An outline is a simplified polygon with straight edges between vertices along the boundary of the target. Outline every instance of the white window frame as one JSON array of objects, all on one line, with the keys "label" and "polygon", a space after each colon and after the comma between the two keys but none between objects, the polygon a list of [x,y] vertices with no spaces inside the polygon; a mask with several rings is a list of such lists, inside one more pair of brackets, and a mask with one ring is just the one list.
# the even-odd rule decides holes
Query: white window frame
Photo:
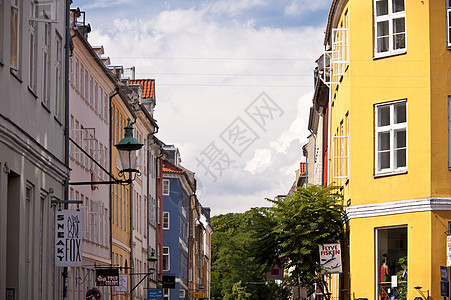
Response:
[{"label": "white window frame", "polygon": [[[21,18],[21,5],[20,0],[11,0],[10,24],[10,65],[11,69],[17,72],[19,71],[20,61],[20,42],[21,38],[20,25],[22,21]],[[17,13],[17,18],[13,20],[12,15],[13,10]],[[11,22],[16,21],[13,28]],[[14,44],[12,38],[16,39]]]},{"label": "white window frame", "polygon": [[451,2],[450,0],[446,0],[446,11],[447,17],[446,15],[447,25],[447,48],[451,48]]},{"label": "white window frame", "polygon": [[166,179],[163,179],[162,186],[163,195],[169,195],[170,193],[170,180]]},{"label": "white window frame", "polygon": [[44,27],[44,35],[42,47],[42,57],[43,63],[42,72],[42,101],[49,109],[50,97],[50,41],[50,24],[45,22]]},{"label": "white window frame", "polygon": [[[170,247],[166,246],[163,246],[162,253],[163,257],[163,261],[164,263],[165,256],[167,261],[167,266],[163,263],[162,263],[163,271],[170,271]],[[167,267],[166,269],[164,268]]]},{"label": "white window frame", "polygon": [[54,81],[55,87],[55,117],[59,120],[61,120],[61,109],[64,102],[63,92],[64,88],[63,67],[63,41],[61,35],[56,31],[55,42],[55,49],[56,47],[55,56],[55,83]]},{"label": "white window frame", "polygon": [[169,230],[170,228],[170,212],[168,211],[163,211],[163,220],[162,224],[163,229]]},{"label": "white window frame", "polygon": [[[387,0],[388,4],[388,14],[384,15],[377,16],[377,2],[384,0],[374,0],[374,57],[381,57],[404,53],[407,51],[407,44],[406,13],[406,1],[404,0],[404,10],[399,12],[393,12],[393,0]],[[388,34],[389,43],[388,50],[383,52],[378,52],[378,38],[377,25],[382,22],[387,22],[387,20],[389,25]],[[394,31],[393,20],[403,18],[404,18],[404,48],[394,49],[394,43],[393,39],[394,35]]]},{"label": "white window frame", "polygon": [[37,85],[37,38],[38,40],[37,33],[37,23],[33,21],[29,21],[29,59],[28,86],[36,95]]},{"label": "white window frame", "polygon": [[[375,173],[377,175],[381,174],[400,173],[405,173],[408,168],[408,110],[407,99],[402,100],[389,102],[375,105],[375,118],[374,122],[375,126]],[[389,168],[379,168],[380,164],[379,159],[379,134],[384,132],[388,132],[390,135],[390,147],[389,145],[390,164]],[[405,162],[405,166],[397,167],[395,165],[395,151],[394,147],[395,143],[395,132],[403,130],[405,128],[405,147],[406,153]],[[406,115],[406,122],[394,124],[394,107],[402,103],[406,104],[405,105]],[[390,124],[383,126],[378,126],[379,108],[383,107],[388,105],[390,109]]]}]

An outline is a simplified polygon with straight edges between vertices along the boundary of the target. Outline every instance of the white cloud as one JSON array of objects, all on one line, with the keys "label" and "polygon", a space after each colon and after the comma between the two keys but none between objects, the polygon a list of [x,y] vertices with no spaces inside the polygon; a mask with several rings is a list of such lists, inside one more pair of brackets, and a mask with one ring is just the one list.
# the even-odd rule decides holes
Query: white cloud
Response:
[{"label": "white cloud", "polygon": [[204,4],[212,13],[217,14],[226,14],[234,16],[240,14],[249,9],[257,7],[266,5],[264,1],[260,0],[218,0],[220,1],[209,2],[208,4]]},{"label": "white cloud", "polygon": [[84,10],[98,8],[104,8],[109,7],[122,5],[126,4],[129,4],[133,1],[131,0],[116,0],[112,1],[108,0],[93,0],[95,1],[90,1],[90,3],[84,6],[83,7]]},{"label": "white cloud", "polygon": [[[136,66],[137,78],[155,78],[157,101],[155,116],[160,127],[158,137],[168,144],[174,143],[181,151],[184,166],[195,172],[204,186],[201,201],[203,205],[212,207],[212,215],[229,211],[244,211],[253,206],[267,205],[264,198],[286,193],[294,179],[294,173],[302,156],[302,144],[307,136],[308,109],[311,103],[314,61],[320,55],[322,48],[323,27],[306,27],[289,29],[265,27],[256,28],[249,22],[243,23],[223,24],[209,15],[211,11],[205,9],[179,9],[163,11],[148,19],[140,19],[131,17],[116,19],[103,27],[94,25],[89,38],[92,45],[103,45],[113,65]],[[258,133],[259,139],[239,157],[218,137],[237,116],[242,118]],[[245,114],[245,108],[262,92],[266,92],[284,111],[283,116],[272,120],[264,132]],[[214,181],[195,160],[212,141],[224,152],[229,154],[234,163]],[[245,1],[241,9],[264,4],[259,1]],[[224,9],[234,1],[222,2]]]},{"label": "white cloud", "polygon": [[246,164],[245,170],[249,171],[251,174],[255,174],[260,172],[264,170],[271,165],[271,161],[272,153],[270,149],[257,149],[255,152],[254,157],[249,161]]},{"label": "white cloud", "polygon": [[292,16],[296,16],[300,14],[301,10],[299,1],[297,1],[293,0],[286,6],[284,11],[285,13],[285,15]]},{"label": "white cloud", "polygon": [[290,16],[296,16],[303,15],[321,10],[328,9],[331,1],[329,0],[292,0],[285,6],[284,11],[285,15]]}]

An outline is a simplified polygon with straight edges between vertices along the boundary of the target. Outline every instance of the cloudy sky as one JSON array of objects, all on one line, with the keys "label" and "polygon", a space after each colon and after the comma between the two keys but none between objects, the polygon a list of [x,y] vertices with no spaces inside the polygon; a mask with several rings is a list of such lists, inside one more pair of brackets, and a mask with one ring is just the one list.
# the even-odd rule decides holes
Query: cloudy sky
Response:
[{"label": "cloudy sky", "polygon": [[287,193],[295,179],[295,171],[305,159],[302,155],[302,146],[307,140],[308,111],[312,101],[314,61],[322,54],[324,33],[330,0],[147,0],[74,0],[72,5],[86,12],[86,20],[93,27],[88,40],[94,47],[102,44],[113,65],[136,66],[136,78],[155,78],[157,102],[155,116],[160,128],[158,137],[167,144],[173,144],[180,149],[183,166],[195,172],[198,179],[198,196],[203,206],[210,206],[214,215],[232,212],[243,212],[252,207],[269,205],[265,199]]}]

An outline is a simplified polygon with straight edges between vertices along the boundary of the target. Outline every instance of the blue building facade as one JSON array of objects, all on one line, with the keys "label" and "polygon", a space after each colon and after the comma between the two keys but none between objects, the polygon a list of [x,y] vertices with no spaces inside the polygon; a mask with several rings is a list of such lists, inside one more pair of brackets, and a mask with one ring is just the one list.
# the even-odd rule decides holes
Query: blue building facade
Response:
[{"label": "blue building facade", "polygon": [[188,171],[168,161],[163,161],[163,218],[162,222],[163,226],[163,276],[175,276],[175,288],[171,289],[165,289],[165,300],[171,300],[188,299],[188,290],[189,246],[190,198],[194,193],[195,182],[190,177]]}]

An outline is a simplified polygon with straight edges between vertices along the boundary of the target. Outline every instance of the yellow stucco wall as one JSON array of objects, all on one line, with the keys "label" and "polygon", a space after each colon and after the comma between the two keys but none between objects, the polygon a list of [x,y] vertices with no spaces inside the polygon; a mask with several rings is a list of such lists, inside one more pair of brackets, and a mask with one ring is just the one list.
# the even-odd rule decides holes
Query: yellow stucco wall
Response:
[{"label": "yellow stucco wall", "polygon": [[431,56],[430,60],[431,72],[431,114],[432,118],[431,123],[431,171],[431,194],[435,197],[451,197],[451,172],[448,168],[448,125],[448,96],[451,95],[451,49],[446,48],[446,9],[444,1],[430,1],[430,15],[431,13],[430,24]]},{"label": "yellow stucco wall", "polygon": [[[112,233],[113,243],[112,247],[113,257],[113,262],[117,265],[121,264],[121,267],[131,267],[130,256],[130,187],[127,185],[115,185],[112,189]],[[127,118],[131,117],[130,113],[120,97],[116,96],[111,100],[112,111],[111,115],[112,123],[112,146],[111,163],[112,167],[111,172],[117,179],[125,179],[119,176],[119,171],[121,168],[119,154],[114,145],[118,143],[124,136],[124,128],[127,124]],[[117,295],[114,299],[125,299],[129,296]],[[123,269],[120,273],[126,274],[131,272],[129,269]],[[131,289],[129,277],[129,291]],[[120,262],[120,257],[122,257],[122,265]]]},{"label": "yellow stucco wall", "polygon": [[[350,118],[350,183],[352,190],[352,205],[430,197],[430,145],[424,142],[430,139],[430,93],[428,59],[428,19],[418,17],[427,15],[427,5],[417,1],[406,1],[407,53],[399,55],[373,59],[374,52],[373,29],[373,15],[372,1],[353,1],[349,2],[349,40],[350,64],[349,68],[350,76],[349,83],[352,88]],[[408,174],[402,175],[374,178],[374,105],[377,104],[407,98],[408,116]]]},{"label": "yellow stucco wall", "polygon": [[[355,219],[350,221],[351,231],[350,230],[351,266],[351,293],[357,298],[361,298],[376,299],[376,293],[377,269],[375,257],[376,253],[376,228],[386,228],[392,226],[407,226],[408,240],[407,239],[408,271],[408,299],[412,299],[417,296],[414,286],[422,286],[423,290],[431,289],[431,272],[432,268],[431,253],[431,212],[422,212],[399,215]],[[439,275],[439,267],[437,272]]]},{"label": "yellow stucco wall", "polygon": [[[445,1],[418,0],[414,1],[406,0],[406,53],[374,59],[374,34],[373,1],[349,0],[338,13],[348,12],[349,65],[339,84],[331,86],[331,136],[336,135],[341,122],[349,111],[349,157],[350,161],[349,182],[343,189],[345,201],[350,200],[352,206],[436,197],[451,198],[451,172],[448,168],[448,97],[451,93],[451,50],[446,48],[446,12]],[[428,290],[433,299],[440,299],[440,266],[446,264],[446,236],[444,232],[451,217],[451,211],[424,211],[372,217],[354,218],[349,221],[350,231],[350,251],[351,297],[376,299],[376,287],[377,277],[375,229],[406,225],[408,234],[408,300],[420,296],[414,286],[421,286],[424,291]],[[378,104],[403,99],[407,99],[407,173],[394,175],[375,176],[375,132],[374,107]],[[339,27],[343,14],[336,23],[333,27]],[[334,182],[330,168],[330,183]]]}]

